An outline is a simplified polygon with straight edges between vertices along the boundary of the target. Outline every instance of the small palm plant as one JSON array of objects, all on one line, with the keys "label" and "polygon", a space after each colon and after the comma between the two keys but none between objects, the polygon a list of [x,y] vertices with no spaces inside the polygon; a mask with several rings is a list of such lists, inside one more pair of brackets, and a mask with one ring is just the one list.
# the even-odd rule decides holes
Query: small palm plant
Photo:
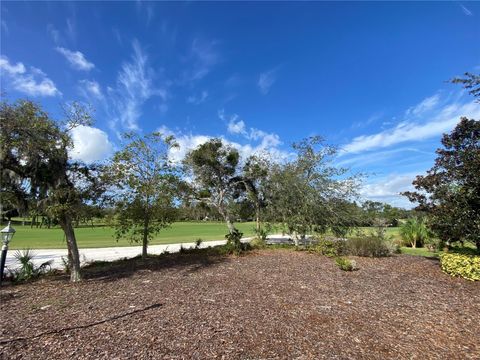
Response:
[{"label": "small palm plant", "polygon": [[28,249],[21,251],[17,250],[14,256],[20,264],[20,268],[12,273],[16,281],[26,281],[34,278],[48,271],[51,267],[52,260],[43,263],[37,267],[34,265],[33,260],[35,256],[34,252]]},{"label": "small palm plant", "polygon": [[406,223],[401,226],[400,230],[400,234],[404,241],[408,243],[412,248],[416,248],[417,246],[422,244],[426,242],[429,238],[429,232],[424,219],[419,219],[415,217],[407,220]]}]

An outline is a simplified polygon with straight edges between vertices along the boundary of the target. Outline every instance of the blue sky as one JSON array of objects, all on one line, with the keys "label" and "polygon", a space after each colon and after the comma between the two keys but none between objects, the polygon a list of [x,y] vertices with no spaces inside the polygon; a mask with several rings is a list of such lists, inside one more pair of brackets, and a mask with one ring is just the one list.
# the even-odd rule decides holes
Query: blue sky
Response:
[{"label": "blue sky", "polygon": [[362,197],[402,206],[410,206],[398,193],[408,189],[414,176],[431,167],[442,132],[452,130],[461,115],[480,119],[480,106],[459,87],[445,81],[467,71],[479,73],[480,69],[480,2],[337,3],[191,3],[136,2],[41,2],[1,2],[1,89],[11,100],[27,97],[41,103],[54,117],[59,117],[59,104],[73,100],[88,102],[96,109],[94,128],[80,127],[72,134],[76,145],[72,156],[88,161],[104,159],[118,146],[120,133],[129,130],[145,133],[159,129],[177,137],[182,149],[170,155],[179,160],[185,152],[214,136],[221,137],[238,148],[244,156],[257,151],[268,151],[278,158],[288,155],[290,143],[317,133],[342,149],[337,160],[338,164],[371,173],[362,190]]}]

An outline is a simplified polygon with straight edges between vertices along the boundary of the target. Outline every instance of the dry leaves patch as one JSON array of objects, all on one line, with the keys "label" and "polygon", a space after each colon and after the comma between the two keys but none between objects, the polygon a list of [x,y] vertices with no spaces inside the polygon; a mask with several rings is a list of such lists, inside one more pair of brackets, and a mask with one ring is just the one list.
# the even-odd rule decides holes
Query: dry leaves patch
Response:
[{"label": "dry leaves patch", "polygon": [[165,259],[152,259],[145,266],[131,265],[88,270],[86,281],[79,284],[69,284],[64,277],[50,278],[29,284],[2,288],[1,311],[0,353],[4,359],[133,359],[210,359],[214,358],[237,359],[352,359],[416,358],[421,359],[480,359],[480,284],[450,277],[440,271],[437,261],[419,257],[399,256],[378,259],[356,258],[360,271],[344,272],[338,269],[331,259],[303,252],[276,250],[258,252],[246,256],[206,258],[196,254],[173,255]]}]

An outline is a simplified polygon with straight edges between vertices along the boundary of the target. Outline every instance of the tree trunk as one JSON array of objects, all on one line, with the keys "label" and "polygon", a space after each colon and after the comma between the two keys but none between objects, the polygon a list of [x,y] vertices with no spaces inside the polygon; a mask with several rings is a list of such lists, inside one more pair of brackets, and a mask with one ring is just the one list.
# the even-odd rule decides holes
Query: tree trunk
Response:
[{"label": "tree trunk", "polygon": [[148,231],[149,221],[148,217],[145,217],[144,224],[143,232],[142,249],[142,260],[146,260],[147,256],[148,237]]},{"label": "tree trunk", "polygon": [[65,234],[66,239],[68,248],[69,261],[70,273],[70,279],[73,283],[81,280],[80,258],[72,221],[68,216],[64,216],[64,217],[60,219],[60,224]]},{"label": "tree trunk", "polygon": [[256,225],[257,235],[260,230],[260,207],[257,203],[256,208]]}]

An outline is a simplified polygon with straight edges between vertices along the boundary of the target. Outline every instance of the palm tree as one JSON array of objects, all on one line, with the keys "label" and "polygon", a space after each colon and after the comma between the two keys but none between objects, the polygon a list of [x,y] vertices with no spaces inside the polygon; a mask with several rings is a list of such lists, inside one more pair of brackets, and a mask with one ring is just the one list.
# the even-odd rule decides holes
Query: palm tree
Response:
[{"label": "palm tree", "polygon": [[421,219],[415,217],[407,220],[406,223],[401,226],[400,230],[400,234],[402,238],[410,244],[412,248],[416,248],[417,244],[423,244],[429,237],[429,233],[425,221]]}]

